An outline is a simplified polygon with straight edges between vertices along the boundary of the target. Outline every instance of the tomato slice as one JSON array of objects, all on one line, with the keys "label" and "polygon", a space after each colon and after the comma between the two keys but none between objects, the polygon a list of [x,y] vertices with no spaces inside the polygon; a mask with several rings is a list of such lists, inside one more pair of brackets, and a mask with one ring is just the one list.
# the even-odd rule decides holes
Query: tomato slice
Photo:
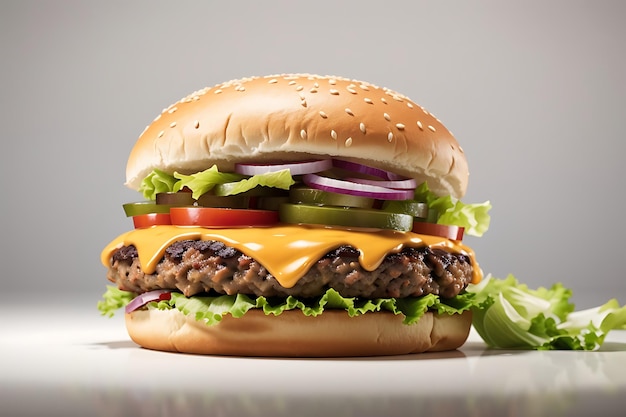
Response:
[{"label": "tomato slice", "polygon": [[172,207],[170,213],[172,224],[183,226],[220,227],[243,226],[264,226],[274,224],[278,222],[278,212],[266,210],[240,209],[205,207]]},{"label": "tomato slice", "polygon": [[413,229],[411,230],[415,233],[429,235],[438,236],[453,240],[461,241],[463,237],[464,232],[464,228],[459,226],[448,225],[444,225],[432,223],[415,221],[413,224]]},{"label": "tomato slice", "polygon": [[146,228],[157,225],[171,225],[170,213],[148,213],[134,216],[133,217],[134,228]]}]

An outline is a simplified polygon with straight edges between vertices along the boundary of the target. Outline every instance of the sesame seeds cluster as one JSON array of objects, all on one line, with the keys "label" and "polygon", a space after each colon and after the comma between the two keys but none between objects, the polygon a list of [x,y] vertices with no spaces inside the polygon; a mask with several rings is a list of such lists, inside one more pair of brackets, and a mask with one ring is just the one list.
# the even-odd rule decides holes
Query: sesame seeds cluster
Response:
[{"label": "sesame seeds cluster", "polygon": [[[323,76],[311,74],[277,74],[268,76],[243,78],[222,83],[195,91],[163,110],[144,131],[131,155],[127,172],[127,184],[135,186],[147,169],[159,168],[168,171],[187,172],[206,168],[215,162],[222,169],[228,169],[237,161],[292,160],[315,155],[339,157],[369,162],[373,165],[415,177],[467,176],[467,167],[462,150],[452,135],[433,114],[404,95],[390,89],[362,81],[335,76]],[[448,179],[456,184],[443,187],[457,189],[456,195],[463,193],[467,179]]]},{"label": "sesame seeds cluster", "polygon": [[[269,84],[279,86],[281,81],[292,87],[299,99],[299,104],[305,108],[309,107],[307,101],[310,95],[326,92],[332,96],[338,96],[342,94],[361,95],[364,103],[374,106],[376,103],[367,92],[380,90],[385,96],[377,98],[383,107],[388,107],[391,100],[405,104],[408,109],[419,109],[426,116],[431,115],[425,108],[415,103],[405,96],[388,88],[380,87],[370,83],[334,76],[321,76],[308,74],[296,75],[285,74],[261,77]],[[181,103],[192,103],[199,100],[209,92],[218,95],[230,90],[237,92],[245,92],[247,83],[261,79],[260,77],[248,77],[222,83],[214,87],[207,87],[196,91],[186,96],[179,101],[166,108],[162,112],[154,121],[158,120],[163,114],[174,114]],[[405,121],[393,120],[387,108],[381,109],[381,115],[389,124],[390,129],[386,137],[390,143],[394,138],[394,130],[403,131],[407,128],[407,123],[413,120]],[[419,113],[414,116],[414,126],[421,131],[428,130],[434,133],[438,128],[421,120]],[[363,135],[367,134],[367,128],[365,122],[357,121],[359,129]],[[344,112],[349,116],[358,117],[350,107],[345,107]],[[318,114],[324,119],[328,119],[328,112],[319,109]],[[338,140],[336,131],[331,129],[329,133],[334,140]],[[200,127],[200,121],[196,119],[192,123],[195,130]],[[301,138],[306,140],[308,136],[306,130],[301,129]],[[177,126],[177,121],[172,121],[168,127],[173,128]],[[157,135],[158,139],[164,135],[166,131],[160,130]],[[353,138],[345,138],[346,144],[351,143]],[[328,88],[324,88],[323,83],[327,83]],[[339,88],[343,86],[343,91]],[[436,118],[437,122],[442,123]]]}]

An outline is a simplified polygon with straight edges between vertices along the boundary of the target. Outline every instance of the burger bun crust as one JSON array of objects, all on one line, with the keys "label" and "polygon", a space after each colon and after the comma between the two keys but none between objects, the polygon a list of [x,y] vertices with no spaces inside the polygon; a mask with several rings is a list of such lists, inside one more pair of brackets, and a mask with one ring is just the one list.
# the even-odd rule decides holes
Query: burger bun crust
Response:
[{"label": "burger bun crust", "polygon": [[165,109],[141,134],[129,156],[126,173],[126,185],[137,190],[143,180],[154,168],[169,173],[192,174],[217,165],[221,172],[230,172],[238,162],[275,163],[333,157],[362,163],[416,179],[420,183],[426,181],[433,193],[461,198],[465,193],[468,181],[468,167],[464,152],[448,129],[430,112],[400,93],[365,82],[337,77],[306,74],[284,74],[235,80],[194,92]]},{"label": "burger bun crust", "polygon": [[327,311],[316,317],[306,316],[298,310],[286,311],[277,316],[264,314],[261,310],[249,310],[241,319],[226,315],[218,324],[210,326],[175,309],[168,310],[148,309],[127,313],[125,317],[128,333],[134,342],[147,349],[195,354],[271,357],[348,357],[394,355],[453,350],[465,343],[471,326],[471,311],[451,315],[428,312],[412,325],[404,324],[402,316],[387,312],[369,313],[351,318],[345,311]]}]

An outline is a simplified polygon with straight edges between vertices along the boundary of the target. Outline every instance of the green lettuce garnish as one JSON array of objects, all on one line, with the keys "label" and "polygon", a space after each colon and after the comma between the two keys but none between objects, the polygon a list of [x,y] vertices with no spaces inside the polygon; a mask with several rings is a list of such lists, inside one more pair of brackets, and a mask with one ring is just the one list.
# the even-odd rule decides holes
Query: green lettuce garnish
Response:
[{"label": "green lettuce garnish", "polygon": [[558,283],[549,288],[530,289],[525,285],[518,282],[512,274],[503,280],[488,276],[479,284],[469,286],[467,291],[476,295],[473,311],[473,326],[487,345],[497,348],[550,350],[558,349],[577,350],[596,350],[601,346],[607,333],[611,330],[626,327],[626,306],[620,307],[616,299],[612,299],[600,307],[574,312],[574,306],[569,300],[572,294],[571,290],[564,288],[562,284]]},{"label": "green lettuce garnish", "polygon": [[[574,312],[574,306],[569,300],[573,292],[558,283],[549,288],[530,289],[510,275],[505,280],[487,276],[480,284],[470,284],[467,291],[451,299],[444,299],[432,294],[421,297],[397,298],[384,298],[366,300],[341,296],[336,290],[329,289],[322,296],[310,299],[301,299],[291,296],[284,298],[272,298],[248,296],[243,294],[187,297],[177,292],[171,292],[171,299],[147,303],[147,308],[166,310],[176,309],[210,326],[219,323],[226,314],[239,319],[252,309],[260,309],[267,315],[279,315],[288,310],[299,310],[307,316],[318,316],[328,310],[344,309],[351,317],[381,311],[388,311],[403,316],[403,323],[409,325],[415,323],[428,311],[434,311],[440,314],[459,314],[470,309],[473,314],[473,327],[489,347],[505,349],[564,350],[596,350],[602,345],[607,334],[613,329],[626,329],[626,306],[620,307],[615,298],[598,307]],[[113,286],[107,286],[107,290],[97,305],[102,315],[111,317],[133,299],[137,294],[120,290]]]},{"label": "green lettuce garnish", "polygon": [[101,313],[103,315],[110,317],[114,315],[115,311],[124,307],[135,297],[134,293],[121,290],[114,286],[107,285],[107,289],[102,298],[97,304],[97,308]]},{"label": "green lettuce garnish", "polygon": [[488,230],[490,222],[490,216],[488,213],[492,206],[489,201],[479,204],[466,204],[450,196],[439,197],[430,191],[426,183],[422,183],[415,191],[415,200],[427,203],[429,210],[434,210],[438,212],[439,216],[436,222],[439,224],[460,226],[465,228],[464,233],[474,236],[480,237]]},{"label": "green lettuce garnish", "polygon": [[177,191],[186,187],[192,191],[192,198],[197,199],[202,195],[212,190],[216,185],[243,180],[244,176],[239,174],[231,173],[225,173],[219,172],[217,166],[213,165],[212,167],[203,171],[190,175],[186,175],[175,172],[174,177],[178,180],[173,191]]},{"label": "green lettuce garnish", "polygon": [[257,187],[270,187],[288,190],[295,182],[292,177],[289,169],[280,170],[280,171],[258,174],[246,179],[235,182],[223,183],[215,187],[215,194],[219,196],[225,196],[239,194],[250,190]]},{"label": "green lettuce garnish", "polygon": [[[196,320],[203,321],[208,325],[214,325],[220,322],[225,315],[229,314],[238,319],[252,309],[260,309],[267,315],[278,315],[288,310],[299,310],[307,316],[317,316],[329,309],[344,309],[351,317],[372,312],[387,311],[404,316],[403,321],[407,325],[417,322],[429,309],[442,314],[458,314],[471,309],[475,295],[468,293],[462,294],[451,300],[442,299],[435,295],[400,299],[390,298],[382,298],[371,300],[343,297],[335,290],[329,289],[322,296],[306,300],[290,296],[286,298],[272,298],[248,296],[243,294],[233,295],[199,296],[187,297],[177,292],[171,293],[171,299],[148,303],[147,307],[165,310],[176,309],[187,315],[192,315]],[[103,297],[103,301],[98,303],[98,308],[103,315],[112,316],[116,310],[127,304],[136,295],[109,286]]]},{"label": "green lettuce garnish", "polygon": [[140,185],[139,190],[147,200],[156,200],[156,194],[161,193],[169,192],[173,191],[177,180],[174,176],[158,169],[154,169],[148,176],[143,179]]},{"label": "green lettuce garnish", "polygon": [[158,193],[179,191],[185,187],[192,191],[192,198],[197,199],[202,195],[212,190],[215,195],[224,196],[239,194],[260,186],[278,188],[287,190],[295,183],[288,169],[256,175],[249,177],[240,174],[219,172],[218,167],[214,165],[210,168],[192,175],[187,175],[176,172],[172,175],[156,169],[151,172],[142,182],[139,190],[147,200],[155,200]]}]

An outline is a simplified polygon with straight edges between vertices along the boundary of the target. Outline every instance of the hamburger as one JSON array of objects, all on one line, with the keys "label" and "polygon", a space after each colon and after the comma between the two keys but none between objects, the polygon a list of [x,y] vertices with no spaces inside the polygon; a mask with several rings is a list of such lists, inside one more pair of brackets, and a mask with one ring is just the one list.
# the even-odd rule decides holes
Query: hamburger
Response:
[{"label": "hamburger", "polygon": [[402,94],[361,81],[338,77],[303,74],[285,74],[234,80],[196,91],[163,110],[143,131],[131,151],[126,168],[126,185],[142,193],[144,200],[124,204],[125,214],[133,219],[134,228],[109,242],[100,255],[110,283],[98,308],[106,315],[123,307],[129,338],[144,348],[166,351],[221,355],[313,357],[393,355],[458,349],[466,340],[471,326],[472,295],[464,290],[469,283],[479,283],[483,275],[472,250],[461,240],[468,234],[480,236],[488,228],[490,203],[462,204],[468,183],[468,166],[464,152],[450,131],[432,114]]}]

